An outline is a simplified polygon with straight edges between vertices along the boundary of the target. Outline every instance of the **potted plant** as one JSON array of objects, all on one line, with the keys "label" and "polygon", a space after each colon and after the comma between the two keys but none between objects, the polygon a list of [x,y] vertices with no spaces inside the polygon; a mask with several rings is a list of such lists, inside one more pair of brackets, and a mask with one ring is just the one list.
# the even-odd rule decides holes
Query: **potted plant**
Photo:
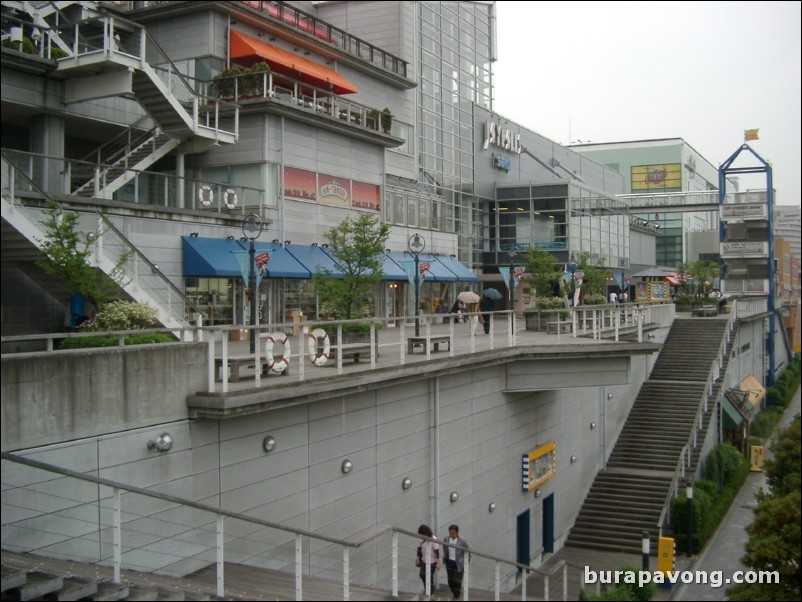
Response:
[{"label": "potted plant", "polygon": [[241,91],[237,89],[237,79],[244,71],[238,67],[232,67],[223,70],[218,74],[213,77],[212,83],[210,89],[210,96],[222,99],[233,98],[236,92],[241,94]]},{"label": "potted plant", "polygon": [[559,297],[538,297],[536,300],[536,307],[524,311],[526,330],[533,331],[547,331],[549,323],[555,323],[559,320],[564,320],[568,318],[570,314],[564,307],[563,299]]},{"label": "potted plant", "polygon": [[240,96],[264,96],[267,90],[266,76],[271,70],[269,65],[263,61],[255,64],[245,71],[241,81],[242,88],[240,91]]},{"label": "potted plant", "polygon": [[381,127],[383,132],[388,134],[391,132],[392,122],[393,116],[388,108],[384,108],[381,113]]}]

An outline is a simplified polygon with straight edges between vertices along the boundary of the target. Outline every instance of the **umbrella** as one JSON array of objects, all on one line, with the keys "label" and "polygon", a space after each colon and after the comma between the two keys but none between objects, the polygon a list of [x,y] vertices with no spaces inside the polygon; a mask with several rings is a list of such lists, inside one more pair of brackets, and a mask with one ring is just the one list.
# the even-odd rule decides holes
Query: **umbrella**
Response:
[{"label": "umbrella", "polygon": [[479,303],[480,299],[479,295],[473,292],[469,291],[464,291],[458,294],[457,299],[467,304],[472,304]]},{"label": "umbrella", "polygon": [[483,290],[483,296],[492,300],[499,300],[504,298],[502,294],[498,290],[494,288],[488,288]]}]

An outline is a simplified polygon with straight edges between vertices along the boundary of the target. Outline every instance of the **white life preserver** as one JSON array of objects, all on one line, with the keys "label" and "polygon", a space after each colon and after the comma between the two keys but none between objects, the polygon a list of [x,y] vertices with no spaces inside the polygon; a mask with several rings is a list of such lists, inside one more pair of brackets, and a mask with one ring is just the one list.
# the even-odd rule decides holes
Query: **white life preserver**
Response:
[{"label": "white life preserver", "polygon": [[[266,339],[265,348],[265,355],[267,363],[267,368],[274,373],[282,373],[288,368],[291,351],[290,343],[287,334],[276,332],[268,335]],[[283,356],[277,363],[273,356],[273,348],[276,341],[284,346]]]},{"label": "white life preserver", "polygon": [[203,185],[199,187],[198,194],[198,199],[201,205],[205,207],[212,205],[214,193],[212,188],[208,185]]},{"label": "white life preserver", "polygon": [[232,188],[227,188],[223,195],[223,200],[226,208],[230,209],[234,209],[237,205],[238,200],[236,191]]},{"label": "white life preserver", "polygon": [[[323,366],[329,358],[330,348],[330,340],[328,334],[322,328],[316,328],[308,334],[308,343],[307,341],[309,360],[316,366]],[[317,356],[318,339],[322,339],[323,351],[321,355]]]}]

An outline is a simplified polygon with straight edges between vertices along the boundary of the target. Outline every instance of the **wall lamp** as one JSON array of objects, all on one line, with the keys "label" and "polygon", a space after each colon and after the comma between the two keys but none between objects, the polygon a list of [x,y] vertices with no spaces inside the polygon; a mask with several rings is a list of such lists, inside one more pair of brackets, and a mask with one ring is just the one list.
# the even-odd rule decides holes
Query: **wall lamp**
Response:
[{"label": "wall lamp", "polygon": [[318,243],[314,242],[310,244],[312,245],[310,246],[314,247],[318,247]]},{"label": "wall lamp", "polygon": [[158,273],[159,269],[159,265],[154,263],[152,266],[152,272],[154,273]]},{"label": "wall lamp", "polygon": [[449,498],[451,503],[454,503],[458,501],[459,497],[459,496],[458,492],[454,491],[450,494]]},{"label": "wall lamp", "polygon": [[85,236],[86,240],[88,243],[92,243],[96,238],[96,233],[93,231],[88,231]]},{"label": "wall lamp", "polygon": [[289,240],[285,240],[284,243],[285,247],[286,246],[291,244],[291,241]]},{"label": "wall lamp", "polygon": [[570,458],[570,463],[573,464],[577,461],[577,457],[576,455],[572,455]]},{"label": "wall lamp", "polygon": [[412,484],[412,482],[410,478],[409,477],[405,477],[402,481],[402,488],[403,490],[407,490],[411,488]]},{"label": "wall lamp", "polygon": [[535,498],[539,498],[542,496],[542,492],[540,488],[537,488],[535,491]]},{"label": "wall lamp", "polygon": [[169,451],[173,445],[173,440],[170,434],[166,433],[160,434],[160,436],[153,440],[149,440],[147,444],[148,449],[161,453]]},{"label": "wall lamp", "polygon": [[496,507],[496,503],[492,502],[488,504],[488,512],[491,513],[495,511]]},{"label": "wall lamp", "polygon": [[263,448],[265,452],[272,452],[276,448],[277,442],[273,436],[269,435],[264,438],[263,443]]},{"label": "wall lamp", "polygon": [[190,235],[191,238],[198,238],[199,234],[198,232],[191,232]]},{"label": "wall lamp", "polygon": [[280,240],[278,239],[273,239],[272,242],[274,244],[280,244]]},{"label": "wall lamp", "polygon": [[607,399],[610,400],[613,398],[613,393],[607,393]]},{"label": "wall lamp", "polygon": [[233,235],[229,235],[225,238],[228,240],[235,240],[235,237]]},{"label": "wall lamp", "polygon": [[348,459],[347,459],[343,461],[341,465],[341,469],[343,474],[349,474],[353,469],[353,463]]},{"label": "wall lamp", "polygon": [[329,244],[325,243],[320,246],[323,248],[328,248],[329,246]]},{"label": "wall lamp", "polygon": [[391,251],[391,249],[387,248],[384,250],[386,251],[384,252],[389,254]]},{"label": "wall lamp", "polygon": [[595,421],[592,421],[590,424],[590,430],[594,430],[595,429],[597,425]]},{"label": "wall lamp", "polygon": [[273,42],[277,40],[276,39],[274,36],[270,36],[272,37],[269,37],[269,41]]}]

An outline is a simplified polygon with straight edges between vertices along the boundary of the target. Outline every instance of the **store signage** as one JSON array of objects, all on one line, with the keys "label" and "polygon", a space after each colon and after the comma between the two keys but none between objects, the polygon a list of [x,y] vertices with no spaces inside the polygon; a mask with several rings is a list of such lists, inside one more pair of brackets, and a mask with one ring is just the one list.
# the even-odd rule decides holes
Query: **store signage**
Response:
[{"label": "store signage", "polygon": [[501,155],[493,154],[492,161],[493,167],[497,169],[509,172],[511,168],[511,162],[509,158],[505,156]]},{"label": "store signage", "polygon": [[556,471],[555,442],[552,441],[533,450],[522,455],[522,487],[524,491],[530,491],[551,478],[555,475]]},{"label": "store signage", "polygon": [[722,219],[741,218],[748,218],[767,219],[767,207],[765,203],[742,203],[737,204],[725,204],[721,205],[721,215]]},{"label": "store signage", "polygon": [[483,150],[487,150],[491,145],[498,148],[517,154],[522,153],[522,148],[520,134],[514,133],[511,129],[502,127],[501,124],[488,120],[485,124]]},{"label": "store signage", "polygon": [[721,244],[721,255],[725,257],[754,256],[765,257],[768,253],[768,244],[765,242],[747,242],[727,242]]}]

